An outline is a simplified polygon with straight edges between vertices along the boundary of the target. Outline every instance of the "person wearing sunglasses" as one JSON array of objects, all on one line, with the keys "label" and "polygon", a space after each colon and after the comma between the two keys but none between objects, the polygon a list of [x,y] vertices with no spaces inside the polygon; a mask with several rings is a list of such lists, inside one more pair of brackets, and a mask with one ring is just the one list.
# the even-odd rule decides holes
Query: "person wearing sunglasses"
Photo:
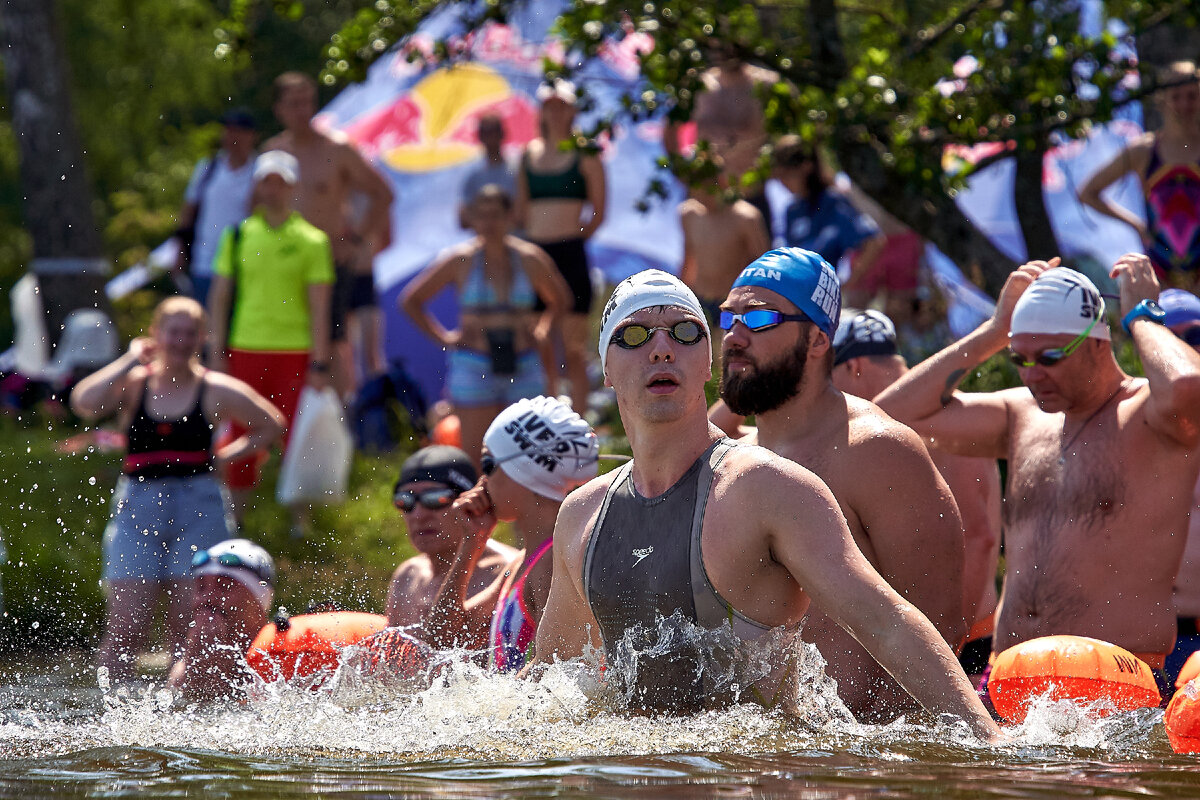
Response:
[{"label": "person wearing sunglasses", "polygon": [[190,574],[197,584],[189,621],[189,631],[182,656],[172,665],[167,684],[180,691],[187,701],[209,700],[231,694],[249,677],[244,656],[257,633],[266,625],[273,600],[276,574],[274,561],[265,549],[246,539],[229,539],[194,554]]},{"label": "person wearing sunglasses", "polygon": [[[930,619],[947,644],[955,647],[966,634],[963,582],[965,552],[961,515],[954,499],[919,438],[864,399],[844,394],[833,383],[833,368],[840,350],[834,346],[841,302],[838,279],[832,266],[816,252],[788,247],[764,254],[739,275],[721,306],[722,348],[721,397],[734,413],[756,416],[757,428],[749,431],[745,441],[764,447],[814,472],[832,491],[862,553],[892,588]],[[858,719],[884,723],[913,708],[913,701],[857,641],[826,614],[824,607],[814,603],[804,628],[805,639],[815,644],[827,662],[826,673],[838,681],[838,695]],[[890,320],[868,317],[860,321],[857,340],[842,342],[842,349],[862,352],[896,350]],[[930,571],[930,562],[943,566]]]},{"label": "person wearing sunglasses", "polygon": [[[1200,649],[1200,514],[1194,510],[1200,507],[1200,481],[1197,482],[1193,497],[1193,510],[1189,518],[1187,540],[1181,565],[1176,579],[1174,593],[1177,634],[1176,646],[1168,656],[1164,670],[1170,680],[1174,683],[1190,655]],[[1166,289],[1160,294],[1159,303],[1165,313],[1163,324],[1194,350],[1200,351],[1200,297],[1180,289]]]},{"label": "person wearing sunglasses", "polygon": [[[519,671],[526,662],[549,590],[552,570],[552,534],[561,503],[570,492],[597,475],[598,439],[587,422],[558,399],[541,396],[509,405],[492,423],[484,436],[481,475],[475,486],[455,501],[455,509],[466,517],[471,534],[463,538],[450,574],[423,625],[426,641],[438,648],[457,646],[477,650],[487,647],[489,666],[500,671]],[[498,520],[510,523],[521,553],[504,569],[504,580],[469,598],[468,581]]]},{"label": "person wearing sunglasses", "polygon": [[[478,474],[470,458],[459,448],[443,445],[433,445],[417,451],[405,461],[394,489],[393,503],[402,516],[409,539],[417,554],[401,563],[392,576],[387,596],[386,613],[389,626],[413,626],[419,624],[431,608],[454,563],[461,542],[468,532],[464,519],[451,508],[455,500],[475,484]],[[487,538],[482,552],[468,579],[467,596],[473,596],[486,588],[501,576],[505,566],[516,556],[517,550]]]},{"label": "person wearing sunglasses", "polygon": [[[687,713],[754,697],[769,705],[791,701],[778,673],[748,672],[740,656],[751,641],[765,647],[786,671],[787,649],[772,653],[773,629],[795,632],[812,602],[831,610],[931,713],[950,713],[964,720],[977,735],[991,742],[1001,736],[939,633],[921,613],[891,589],[859,551],[831,492],[812,472],[763,448],[731,442],[708,422],[704,386],[711,373],[709,333],[698,298],[673,275],[650,269],[618,284],[602,315],[599,348],[606,384],[613,387],[634,460],[584,485],[565,499],[555,527],[553,581],[534,645],[538,664],[581,657],[592,646],[606,658],[605,680],[636,709],[653,712]],[[709,671],[706,653],[716,640],[727,646],[735,687]],[[820,305],[828,319],[835,311],[823,283]],[[769,274],[775,266],[755,263],[750,274]],[[636,665],[628,663],[630,648],[638,653]]]},{"label": "person wearing sunglasses", "polygon": [[[1031,261],[1013,272],[1003,288],[992,317],[972,333],[915,367],[876,399],[884,410],[949,452],[1008,460],[1004,531],[1007,568],[993,642],[994,654],[1030,639],[1059,634],[1094,637],[1125,648],[1160,670],[1177,637],[1172,588],[1180,565],[1200,460],[1200,355],[1163,325],[1165,314],[1157,303],[1160,286],[1147,256],[1130,253],[1117,260],[1110,271],[1118,286],[1121,322],[1142,362],[1145,378],[1130,377],[1115,360],[1102,295],[1088,277],[1050,261]],[[990,392],[958,392],[955,387],[983,361],[1007,350],[1024,387]]]}]

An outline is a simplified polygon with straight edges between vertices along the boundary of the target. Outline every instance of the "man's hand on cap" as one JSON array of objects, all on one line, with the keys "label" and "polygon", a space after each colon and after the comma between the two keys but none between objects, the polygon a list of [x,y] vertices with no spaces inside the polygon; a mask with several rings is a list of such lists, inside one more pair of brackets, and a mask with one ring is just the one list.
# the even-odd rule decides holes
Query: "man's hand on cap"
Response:
[{"label": "man's hand on cap", "polygon": [[1114,264],[1109,276],[1117,281],[1119,289],[1122,315],[1126,315],[1143,300],[1158,301],[1161,288],[1149,258],[1142,253],[1131,253],[1121,256]]},{"label": "man's hand on cap", "polygon": [[1006,334],[1010,331],[1013,312],[1018,300],[1028,287],[1044,272],[1058,266],[1062,262],[1058,256],[1046,261],[1037,260],[1028,262],[1012,272],[1007,279],[999,296],[993,316],[993,323]]}]

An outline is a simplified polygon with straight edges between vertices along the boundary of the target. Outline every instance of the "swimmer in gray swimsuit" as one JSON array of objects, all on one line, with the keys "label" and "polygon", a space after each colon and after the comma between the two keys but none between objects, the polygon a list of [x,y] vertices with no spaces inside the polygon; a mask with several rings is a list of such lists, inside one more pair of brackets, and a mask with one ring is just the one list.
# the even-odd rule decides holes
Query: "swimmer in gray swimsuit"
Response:
[{"label": "swimmer in gray swimsuit", "polygon": [[[595,479],[566,497],[556,524],[552,586],[534,646],[538,662],[579,658],[590,645],[602,651],[613,665],[621,643],[661,617],[693,621],[703,629],[730,621],[737,639],[757,638],[766,629],[798,626],[812,600],[821,604],[869,650],[929,712],[959,716],[981,738],[994,742],[1001,736],[949,649],[928,620],[890,588],[859,552],[829,489],[809,471],[758,446],[727,446],[718,430],[707,422],[704,383],[712,375],[707,324],[695,295],[673,276],[651,269],[619,284],[602,315],[600,355],[607,385],[612,385],[635,458],[630,467]],[[632,706],[654,711],[684,712],[728,700],[707,694],[704,683],[695,679],[697,654],[686,646],[675,651],[664,649],[661,665],[638,671]]]}]

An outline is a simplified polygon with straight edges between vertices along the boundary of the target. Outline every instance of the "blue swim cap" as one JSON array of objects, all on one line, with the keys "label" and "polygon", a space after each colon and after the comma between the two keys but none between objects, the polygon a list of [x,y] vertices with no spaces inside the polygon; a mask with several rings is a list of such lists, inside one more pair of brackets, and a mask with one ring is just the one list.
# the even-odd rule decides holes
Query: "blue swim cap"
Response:
[{"label": "blue swim cap", "polygon": [[1163,290],[1160,294],[1158,302],[1160,306],[1166,313],[1163,323],[1170,328],[1181,324],[1193,321],[1200,321],[1200,298],[1186,291],[1179,289],[1170,288]]},{"label": "blue swim cap", "polygon": [[840,284],[836,273],[829,263],[817,253],[796,247],[786,247],[772,250],[764,254],[745,268],[733,284],[734,288],[741,286],[757,286],[777,292],[795,305],[832,339],[840,314],[841,303]]}]

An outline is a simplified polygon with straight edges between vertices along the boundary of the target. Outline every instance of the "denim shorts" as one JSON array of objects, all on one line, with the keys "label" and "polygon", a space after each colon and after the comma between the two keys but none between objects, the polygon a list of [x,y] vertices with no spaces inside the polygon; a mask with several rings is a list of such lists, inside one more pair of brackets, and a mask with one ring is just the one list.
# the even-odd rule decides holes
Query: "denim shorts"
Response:
[{"label": "denim shorts", "polygon": [[104,534],[103,549],[103,577],[105,581],[138,579],[162,581],[188,577],[194,553],[233,536],[236,528],[227,491],[211,473],[196,476],[153,479],[121,478],[114,494],[112,515]]},{"label": "denim shorts", "polygon": [[452,404],[461,407],[474,407],[492,405],[507,406],[521,399],[535,397],[545,392],[545,375],[536,351],[525,351],[516,355],[516,373],[509,376],[499,376],[494,374],[490,355],[460,348],[448,352],[447,394]]}]

